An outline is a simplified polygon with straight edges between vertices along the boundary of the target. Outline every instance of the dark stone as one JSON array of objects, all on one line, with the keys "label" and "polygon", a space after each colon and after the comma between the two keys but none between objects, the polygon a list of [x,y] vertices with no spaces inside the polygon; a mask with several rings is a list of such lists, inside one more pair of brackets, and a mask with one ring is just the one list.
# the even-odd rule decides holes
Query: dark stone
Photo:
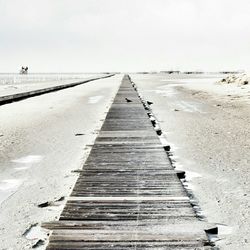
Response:
[{"label": "dark stone", "polygon": [[185,177],[185,171],[177,171],[176,173],[179,179],[185,179],[186,175]]},{"label": "dark stone", "polygon": [[62,201],[66,198],[63,196],[58,199],[55,201]]},{"label": "dark stone", "polygon": [[156,130],[157,135],[159,135],[159,137],[162,133],[162,131],[163,130],[160,129]]},{"label": "dark stone", "polygon": [[37,206],[40,208],[42,208],[47,207],[51,205],[51,202],[47,202],[49,201],[42,203]]},{"label": "dark stone", "polygon": [[165,151],[170,151],[171,148],[170,145],[166,145],[164,146],[163,147]]},{"label": "dark stone", "polygon": [[214,228],[207,229],[204,231],[208,234],[212,234],[217,235],[218,233],[218,227],[214,227]]}]

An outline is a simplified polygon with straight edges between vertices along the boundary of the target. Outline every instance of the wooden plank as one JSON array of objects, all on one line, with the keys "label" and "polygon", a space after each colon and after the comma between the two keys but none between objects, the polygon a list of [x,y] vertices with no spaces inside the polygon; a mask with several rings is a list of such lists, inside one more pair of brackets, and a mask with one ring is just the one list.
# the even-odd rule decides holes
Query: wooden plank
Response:
[{"label": "wooden plank", "polygon": [[188,196],[169,159],[153,127],[148,115],[149,111],[144,108],[136,90],[129,77],[125,76],[103,124],[101,130],[83,167],[79,172],[78,179],[58,221],[43,224],[48,228],[53,230],[47,250],[108,249],[124,250],[131,249],[153,249],[157,250],[176,249],[180,250],[205,249],[207,244],[207,238],[204,230],[204,223],[198,220]]}]

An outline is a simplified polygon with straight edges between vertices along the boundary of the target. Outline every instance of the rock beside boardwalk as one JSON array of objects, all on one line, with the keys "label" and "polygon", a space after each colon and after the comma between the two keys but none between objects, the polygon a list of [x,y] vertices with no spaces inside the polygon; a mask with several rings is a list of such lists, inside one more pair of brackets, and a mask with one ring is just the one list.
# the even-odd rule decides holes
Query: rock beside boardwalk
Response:
[{"label": "rock beside boardwalk", "polygon": [[239,85],[245,85],[250,84],[250,76],[246,74],[241,74],[237,75],[230,75],[220,80],[218,83],[225,84],[231,84],[231,83]]}]

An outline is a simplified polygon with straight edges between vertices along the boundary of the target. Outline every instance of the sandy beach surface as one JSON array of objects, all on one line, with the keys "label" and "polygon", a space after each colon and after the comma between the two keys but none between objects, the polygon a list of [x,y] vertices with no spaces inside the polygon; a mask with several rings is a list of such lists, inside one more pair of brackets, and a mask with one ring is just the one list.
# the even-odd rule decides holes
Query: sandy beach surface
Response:
[{"label": "sandy beach surface", "polygon": [[245,250],[250,249],[250,177],[249,173],[250,159],[250,86],[224,85],[214,83],[224,76],[218,75],[196,75],[192,76],[182,75],[166,75],[162,74],[152,75],[132,75],[132,79],[138,86],[139,90],[147,100],[153,101],[152,109],[159,121],[165,137],[171,146],[172,158],[176,168],[185,170],[187,174],[188,186],[194,194],[208,222],[218,224],[219,238],[216,244],[220,249],[233,250],[238,249]]},{"label": "sandy beach surface", "polygon": [[[18,102],[0,106],[0,211],[0,243],[1,249],[28,249],[40,239],[48,239],[47,232],[40,228],[40,223],[56,220],[59,216],[65,202],[61,197],[69,195],[77,177],[71,170],[80,169],[90,149],[89,144],[93,143],[122,79],[122,74],[110,78],[94,81],[77,87],[35,97]],[[250,86],[221,85],[214,83],[224,76],[211,74],[201,75],[135,74],[131,74],[132,80],[137,84],[139,92],[147,99],[154,103],[151,107],[158,120],[163,131],[163,136],[171,146],[171,157],[176,168],[185,170],[187,174],[187,183],[199,203],[201,209],[208,222],[217,224],[219,229],[219,238],[216,244],[222,249],[233,250],[238,249],[245,250],[250,249],[250,202],[250,176],[248,172],[250,160]],[[48,201],[53,204],[43,208],[37,206]]]},{"label": "sandy beach surface", "polygon": [[0,97],[2,96],[16,94],[50,87],[78,82],[86,80],[92,78],[103,76],[105,74],[30,74],[26,75],[12,74],[0,74]]},{"label": "sandy beach surface", "polygon": [[[0,249],[16,250],[28,249],[40,239],[47,239],[47,232],[40,228],[41,223],[58,219],[65,202],[62,197],[69,195],[77,177],[72,171],[81,168],[89,149],[88,145],[93,143],[98,132],[120,84],[122,76],[118,75],[114,77],[91,82],[72,88],[31,98],[18,102],[0,106],[0,192]],[[52,202],[58,200],[52,206],[41,208],[37,206],[48,201]],[[26,232],[33,225],[32,230]]]}]

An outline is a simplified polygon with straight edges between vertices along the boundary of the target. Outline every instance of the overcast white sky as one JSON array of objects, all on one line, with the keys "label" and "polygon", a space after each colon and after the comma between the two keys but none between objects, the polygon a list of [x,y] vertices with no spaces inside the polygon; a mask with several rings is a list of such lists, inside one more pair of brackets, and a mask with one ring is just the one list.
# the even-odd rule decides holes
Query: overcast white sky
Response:
[{"label": "overcast white sky", "polygon": [[250,0],[245,0],[0,0],[0,72],[17,72],[21,65],[28,65],[31,72],[81,72],[104,71],[133,71],[177,69],[184,70],[217,70],[250,69]]}]

